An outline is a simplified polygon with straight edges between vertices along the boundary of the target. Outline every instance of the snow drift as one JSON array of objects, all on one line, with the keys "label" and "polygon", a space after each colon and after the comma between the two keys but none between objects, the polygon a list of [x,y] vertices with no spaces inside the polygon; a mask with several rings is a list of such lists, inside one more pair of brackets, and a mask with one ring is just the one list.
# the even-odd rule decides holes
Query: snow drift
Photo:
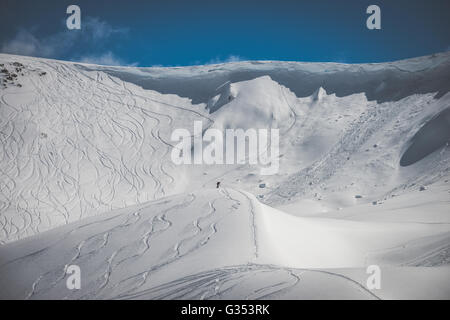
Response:
[{"label": "snow drift", "polygon": [[[328,63],[265,62],[258,61],[178,68],[107,67],[1,54],[0,131],[0,276],[1,298],[71,298],[163,299],[176,298],[212,299],[315,298],[450,298],[448,282],[450,242],[449,189],[450,162],[448,108],[450,101],[450,53],[446,53],[389,63],[352,65]],[[195,121],[201,121],[204,129],[276,128],[280,130],[280,171],[277,175],[261,176],[257,165],[175,165],[169,157],[174,146],[170,134],[177,128],[191,129]],[[384,278],[380,291],[370,291],[365,287],[367,265],[380,264]],[[77,264],[83,272],[82,290],[71,291],[65,286],[67,266]],[[223,189],[214,189],[219,180]]]},{"label": "snow drift", "polygon": [[[304,282],[324,282],[324,287],[315,289],[318,297],[326,297],[329,287],[341,287],[334,297],[361,298],[380,298],[360,283],[346,276],[347,271],[363,275],[368,253],[379,252],[369,262],[397,265],[405,261],[405,257],[382,253],[384,249],[397,247],[407,240],[422,238],[448,231],[446,225],[423,226],[407,222],[400,226],[390,223],[370,223],[323,219],[298,218],[258,203],[256,199],[241,190],[214,189],[174,196],[86,219],[0,248],[0,298],[57,299],[93,299],[122,299],[139,298],[154,299],[192,297],[205,299],[229,297],[229,289],[236,290],[234,297],[271,297],[281,294],[288,298],[308,297],[305,292],[299,295],[297,287],[302,287]],[[68,265],[78,265],[83,272],[81,290],[69,291],[66,286],[66,270]],[[251,287],[234,288],[241,277],[247,278],[246,273],[258,277]],[[438,291],[438,297],[444,297],[448,290]],[[448,267],[446,272],[436,271],[441,277],[449,274]],[[422,249],[420,253],[430,252],[430,248]],[[448,241],[450,236],[448,232],[444,241]]]}]

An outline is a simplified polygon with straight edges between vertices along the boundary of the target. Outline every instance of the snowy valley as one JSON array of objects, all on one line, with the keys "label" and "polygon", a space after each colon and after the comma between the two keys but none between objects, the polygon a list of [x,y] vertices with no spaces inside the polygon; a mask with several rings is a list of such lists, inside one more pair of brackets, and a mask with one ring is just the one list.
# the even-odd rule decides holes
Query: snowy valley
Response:
[{"label": "snowy valley", "polygon": [[[0,299],[411,299],[450,299],[450,52],[388,63],[356,64],[255,61],[198,66],[164,68],[114,67],[0,54]],[[261,165],[241,164],[175,164],[170,157],[176,143],[170,138],[174,130],[182,128],[192,131],[196,120],[205,129],[279,129],[279,171],[272,175],[260,175]],[[81,289],[69,290],[66,285],[69,265],[79,265],[81,272]],[[367,266],[378,265],[381,270],[381,289],[367,289]]]}]

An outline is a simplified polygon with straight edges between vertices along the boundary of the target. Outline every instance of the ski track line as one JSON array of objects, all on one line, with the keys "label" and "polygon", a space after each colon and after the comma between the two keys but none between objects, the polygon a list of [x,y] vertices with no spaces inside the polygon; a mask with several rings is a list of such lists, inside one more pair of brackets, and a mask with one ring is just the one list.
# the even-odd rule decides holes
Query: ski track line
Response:
[{"label": "ski track line", "polygon": [[[381,299],[358,282],[346,276],[336,273],[324,270],[298,268],[294,269],[271,265],[250,263],[246,265],[229,266],[218,269],[214,269],[176,279],[164,284],[125,296],[119,297],[119,299],[136,299],[140,298],[149,299],[179,299],[198,300],[220,298],[226,293],[231,291],[250,277],[254,277],[259,273],[266,273],[285,272],[292,280],[279,282],[253,290],[246,295],[244,299],[258,300],[270,298],[284,294],[297,286],[301,281],[300,276],[308,272],[325,274],[329,276],[338,278],[344,281],[359,291],[371,298],[379,300]],[[236,282],[227,288],[221,290],[225,285]]]},{"label": "ski track line", "polygon": [[[127,84],[101,72],[79,72],[76,66],[56,65],[45,62],[38,62],[38,69],[48,69],[46,78],[31,77],[32,90],[28,90],[32,100],[21,105],[22,110],[7,103],[4,93],[0,96],[4,111],[9,115],[0,119],[0,137],[2,144],[0,175],[6,179],[5,183],[0,183],[0,197],[6,200],[0,204],[0,244],[62,224],[72,222],[75,217],[80,218],[90,215],[93,208],[99,213],[119,207],[133,199],[133,204],[166,196],[174,184],[173,166],[165,165],[170,149],[174,147],[162,137],[161,130],[166,126],[162,121],[171,126],[175,122],[171,112],[165,114],[156,111],[159,105],[207,119],[212,124],[213,120],[199,112],[132,92]],[[44,117],[57,114],[55,125],[46,134],[64,135],[62,139],[52,140],[37,137],[24,149],[24,135],[30,128],[29,123],[38,117]],[[81,186],[82,172],[87,168],[94,171],[96,185]],[[103,137],[116,151],[108,153],[91,141]],[[29,117],[22,128],[15,129],[15,119],[29,109]],[[50,210],[60,214],[60,218],[52,218],[46,213]],[[144,156],[149,153],[154,155],[149,166]],[[125,194],[119,194],[116,190],[129,187]],[[87,187],[95,189],[90,196],[86,193]],[[25,150],[34,156],[28,157],[23,156]],[[12,204],[18,214],[12,214]],[[39,151],[33,152],[29,150],[36,147]],[[18,158],[28,160],[19,163]],[[96,119],[91,124],[89,119]]]}]

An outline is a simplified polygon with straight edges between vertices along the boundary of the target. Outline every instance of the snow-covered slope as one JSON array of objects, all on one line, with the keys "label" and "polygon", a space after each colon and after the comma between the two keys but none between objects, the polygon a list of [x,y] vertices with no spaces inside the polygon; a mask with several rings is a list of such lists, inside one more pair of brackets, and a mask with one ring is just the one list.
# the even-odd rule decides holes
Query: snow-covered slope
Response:
[{"label": "snow-covered slope", "polygon": [[[413,257],[424,256],[428,258],[412,264],[419,268],[411,272],[406,269],[411,276],[438,255],[433,249],[449,243],[448,225],[420,223],[405,221],[399,223],[355,221],[324,218],[315,219],[299,218],[258,203],[254,197],[242,191],[229,189],[207,189],[202,191],[174,196],[82,220],[0,248],[0,298],[62,299],[97,298],[141,299],[182,298],[323,298],[401,298],[410,294],[423,298],[431,298],[424,287],[435,286],[431,297],[446,298],[449,293],[448,285],[442,285],[439,277],[449,277],[450,267],[428,268],[429,278],[418,280],[417,287],[402,289],[387,281],[385,291],[373,292],[364,287],[365,266],[376,263],[387,267],[387,275],[399,273],[397,266],[405,264]],[[81,290],[69,291],[66,286],[66,270],[68,265],[78,265],[82,271]],[[408,243],[407,250],[395,250]]]},{"label": "snow-covered slope", "polygon": [[[1,60],[8,72],[18,75],[14,83],[8,81],[2,90],[1,121],[2,142],[1,159],[1,217],[0,241],[5,242],[43,231],[54,226],[78,220],[86,216],[147,201],[183,191],[185,186],[182,170],[176,170],[170,159],[170,136],[173,128],[191,126],[192,119],[203,120],[207,124],[211,122],[205,112],[194,110],[188,100],[171,95],[164,96],[153,91],[147,91],[113,78],[101,72],[80,72],[71,64],[2,55]],[[16,72],[12,63],[17,60],[23,61],[22,72]]]},{"label": "snow-covered slope", "polygon": [[[449,123],[450,53],[446,53],[391,63],[352,65],[330,63],[250,62],[179,68],[131,68],[98,66],[1,54],[0,159],[0,276],[1,298],[384,298],[450,298],[450,286],[441,280],[449,277],[450,215],[450,172]],[[174,165],[170,157],[174,142],[169,139],[176,128],[193,129],[194,121],[202,121],[204,128],[280,128],[280,169],[277,175],[261,176],[258,165]],[[386,280],[379,291],[365,289],[368,264],[381,264]],[[65,268],[74,263],[83,271],[82,290],[70,291],[65,287]],[[406,290],[401,288],[410,276],[418,280]],[[224,189],[213,189],[219,180]]]},{"label": "snow-covered slope", "polygon": [[191,98],[195,104],[207,102],[211,97],[215,95],[216,89],[228,81],[234,83],[253,79],[263,76],[269,76],[278,83],[288,88],[299,97],[311,96],[320,86],[330,93],[334,93],[340,97],[346,96],[356,93],[365,93],[369,100],[375,100],[379,102],[396,101],[413,94],[436,92],[441,96],[448,92],[448,75],[450,71],[450,65],[447,52],[428,56],[387,63],[353,64],[331,63],[312,63],[269,61],[253,61],[201,66],[162,68],[129,68],[102,66],[79,65],[79,67],[88,70],[100,70],[117,77],[125,81],[134,83],[144,88]]}]

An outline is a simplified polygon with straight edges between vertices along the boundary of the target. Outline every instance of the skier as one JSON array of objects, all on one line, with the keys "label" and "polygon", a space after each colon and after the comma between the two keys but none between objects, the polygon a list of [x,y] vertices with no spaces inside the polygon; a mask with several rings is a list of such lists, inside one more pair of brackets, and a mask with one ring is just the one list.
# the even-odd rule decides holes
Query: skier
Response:
[{"label": "skier", "polygon": [[216,187],[217,188],[221,187],[220,186],[220,182],[217,182]]}]

